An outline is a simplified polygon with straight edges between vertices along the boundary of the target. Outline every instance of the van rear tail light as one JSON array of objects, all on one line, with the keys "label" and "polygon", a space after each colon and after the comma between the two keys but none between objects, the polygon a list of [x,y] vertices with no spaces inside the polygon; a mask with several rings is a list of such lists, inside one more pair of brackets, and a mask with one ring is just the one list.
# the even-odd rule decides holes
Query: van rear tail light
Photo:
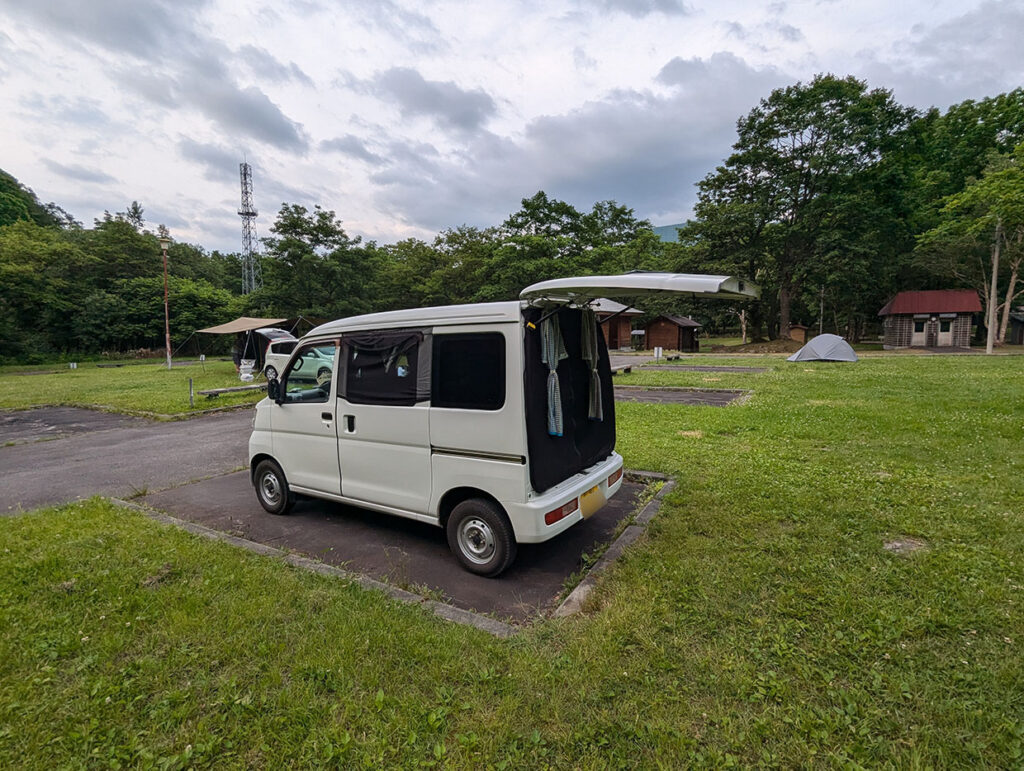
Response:
[{"label": "van rear tail light", "polygon": [[559,521],[570,514],[579,509],[579,503],[578,499],[574,499],[563,505],[545,514],[544,518],[546,525],[551,525]]},{"label": "van rear tail light", "polygon": [[624,470],[620,467],[617,471],[610,475],[607,481],[607,486],[610,487],[621,479]]}]

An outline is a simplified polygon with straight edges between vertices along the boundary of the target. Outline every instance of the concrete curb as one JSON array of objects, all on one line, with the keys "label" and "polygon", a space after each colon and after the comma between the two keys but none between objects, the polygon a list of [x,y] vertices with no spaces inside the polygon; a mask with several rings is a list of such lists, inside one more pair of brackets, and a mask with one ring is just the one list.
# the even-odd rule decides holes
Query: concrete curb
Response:
[{"label": "concrete curb", "polygon": [[563,618],[580,613],[585,602],[596,586],[598,576],[609,567],[622,555],[626,548],[640,538],[649,523],[659,512],[664,496],[674,488],[675,482],[667,476],[653,472],[628,471],[627,476],[637,480],[649,482],[664,481],[664,485],[634,518],[632,523],[628,525],[588,572],[584,578],[551,614],[555,618]]},{"label": "concrete curb", "polygon": [[115,498],[109,498],[114,504],[136,511],[155,521],[182,529],[199,536],[232,545],[263,556],[278,558],[291,566],[319,574],[338,578],[354,583],[367,590],[378,591],[395,600],[409,604],[422,606],[439,617],[452,622],[474,627],[502,639],[510,638],[519,631],[515,626],[484,616],[425,598],[368,577],[270,546],[211,529],[201,525],[176,518],[143,505]]}]

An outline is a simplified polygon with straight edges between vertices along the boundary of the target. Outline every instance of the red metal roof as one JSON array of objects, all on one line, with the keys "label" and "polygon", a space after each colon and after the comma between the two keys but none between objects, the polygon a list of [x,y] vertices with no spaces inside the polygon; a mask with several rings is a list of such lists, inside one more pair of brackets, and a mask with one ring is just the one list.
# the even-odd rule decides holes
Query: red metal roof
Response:
[{"label": "red metal roof", "polygon": [[879,311],[878,316],[902,314],[950,313],[967,313],[980,312],[982,308],[977,292],[969,289],[959,290],[937,290],[900,292]]}]

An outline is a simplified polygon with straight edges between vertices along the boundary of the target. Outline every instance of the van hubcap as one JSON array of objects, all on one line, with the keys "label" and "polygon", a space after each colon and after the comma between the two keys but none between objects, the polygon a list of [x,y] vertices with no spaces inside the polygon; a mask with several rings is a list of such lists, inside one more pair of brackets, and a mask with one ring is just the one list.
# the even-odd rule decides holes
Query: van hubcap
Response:
[{"label": "van hubcap", "polygon": [[488,524],[479,518],[471,517],[462,522],[458,531],[458,540],[461,551],[469,560],[476,564],[486,564],[493,557],[495,550],[495,540],[493,532]]},{"label": "van hubcap", "polygon": [[281,492],[279,482],[275,474],[268,472],[261,477],[261,491],[264,498],[270,505],[276,505],[279,501]]}]

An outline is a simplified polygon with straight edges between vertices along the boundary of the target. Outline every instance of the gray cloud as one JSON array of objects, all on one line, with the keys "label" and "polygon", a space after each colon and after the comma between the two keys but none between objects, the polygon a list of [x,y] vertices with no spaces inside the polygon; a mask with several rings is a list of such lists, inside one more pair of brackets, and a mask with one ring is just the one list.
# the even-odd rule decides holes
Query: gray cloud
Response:
[{"label": "gray cloud", "polygon": [[110,119],[97,100],[87,97],[68,98],[63,96],[47,97],[41,94],[34,94],[21,101],[21,105],[37,120],[51,123],[94,128],[110,126]]},{"label": "gray cloud", "polygon": [[294,62],[285,65],[264,49],[256,46],[246,45],[238,49],[236,56],[258,77],[277,83],[292,81],[308,86],[313,87],[313,80]]},{"label": "gray cloud", "polygon": [[[292,121],[257,87],[240,85],[228,72],[222,62],[231,61],[231,53],[224,44],[194,27],[197,11],[207,0],[186,0],[179,2],[156,0],[143,4],[120,0],[94,0],[85,4],[74,0],[54,0],[44,3],[27,0],[12,0],[8,4],[9,11],[89,48],[97,47],[107,52],[117,64],[110,68],[115,81],[157,105],[170,109],[185,106],[198,110],[228,133],[252,138],[286,150],[304,152],[309,144],[300,126]],[[275,63],[299,79],[306,77],[297,67],[292,71],[269,56],[261,57],[257,48],[241,57],[251,67],[273,68]],[[124,63],[125,54],[150,65],[148,70],[141,70],[137,63]]]},{"label": "gray cloud", "polygon": [[798,42],[804,39],[804,36],[800,29],[792,25],[780,22],[776,22],[768,25],[768,29],[780,36],[785,42]]},{"label": "gray cloud", "polygon": [[179,152],[183,158],[201,165],[204,170],[203,175],[206,179],[217,182],[238,182],[239,164],[242,160],[241,154],[220,145],[199,143],[187,137],[179,140],[177,145]]},{"label": "gray cloud", "polygon": [[426,15],[405,8],[393,0],[354,0],[350,4],[351,8],[361,15],[367,25],[378,28],[393,37],[406,43],[409,49],[415,53],[436,53],[448,47],[433,21]]},{"label": "gray cloud", "polygon": [[[672,87],[666,96],[632,90],[616,91],[566,114],[541,117],[527,125],[523,140],[512,140],[481,132],[458,156],[419,156],[418,167],[396,160],[396,166],[372,178],[380,186],[379,204],[403,216],[408,224],[434,230],[463,222],[476,225],[495,225],[518,207],[520,199],[542,189],[550,195],[588,209],[597,200],[612,199],[635,208],[639,216],[678,222],[690,214],[696,198],[694,184],[725,158],[735,137],[735,121],[774,88],[792,80],[774,69],[757,70],[731,54],[717,54],[708,59],[674,60],[664,67],[658,80]],[[409,147],[405,155],[419,155]]]},{"label": "gray cloud", "polygon": [[573,58],[574,66],[579,70],[592,70],[596,68],[597,62],[594,58],[590,57],[581,46],[576,46],[573,50]]},{"label": "gray cloud", "polygon": [[598,8],[608,11],[621,12],[636,18],[642,18],[655,13],[659,13],[667,15],[688,15],[690,11],[682,0],[585,0],[579,0],[579,4],[588,9]]},{"label": "gray cloud", "polygon": [[374,78],[366,82],[353,84],[379,97],[395,103],[404,117],[415,116],[424,116],[432,119],[441,126],[465,132],[477,131],[497,110],[495,102],[487,93],[480,89],[464,90],[453,82],[428,81],[416,70],[403,67],[395,67],[377,74]]},{"label": "gray cloud", "polygon": [[108,184],[118,182],[115,178],[104,172],[75,164],[65,165],[43,157],[42,163],[54,173],[66,178],[80,182],[96,184]]},{"label": "gray cloud", "polygon": [[322,141],[319,146],[320,151],[334,151],[363,161],[374,166],[380,166],[388,163],[383,157],[369,150],[365,141],[351,134],[344,136]]},{"label": "gray cloud", "polygon": [[943,108],[960,101],[991,96],[1019,87],[1024,81],[1024,48],[1020,42],[1020,30],[1024,28],[1024,5],[1018,2],[988,0],[970,11],[945,23],[932,27],[915,24],[911,38],[888,52],[873,50],[861,52],[861,74],[873,83],[880,83],[893,90],[897,99],[921,107],[935,105]]},{"label": "gray cloud", "polygon": [[194,16],[196,10],[206,4],[206,0],[160,1],[141,3],[122,0],[91,0],[83,3],[78,0],[50,0],[41,3],[36,0],[7,0],[5,9],[17,15],[40,23],[45,28],[60,32],[84,44],[94,44],[108,50],[128,53],[142,59],[159,58],[163,53],[173,51],[175,41],[185,35],[191,35],[186,25]]}]

